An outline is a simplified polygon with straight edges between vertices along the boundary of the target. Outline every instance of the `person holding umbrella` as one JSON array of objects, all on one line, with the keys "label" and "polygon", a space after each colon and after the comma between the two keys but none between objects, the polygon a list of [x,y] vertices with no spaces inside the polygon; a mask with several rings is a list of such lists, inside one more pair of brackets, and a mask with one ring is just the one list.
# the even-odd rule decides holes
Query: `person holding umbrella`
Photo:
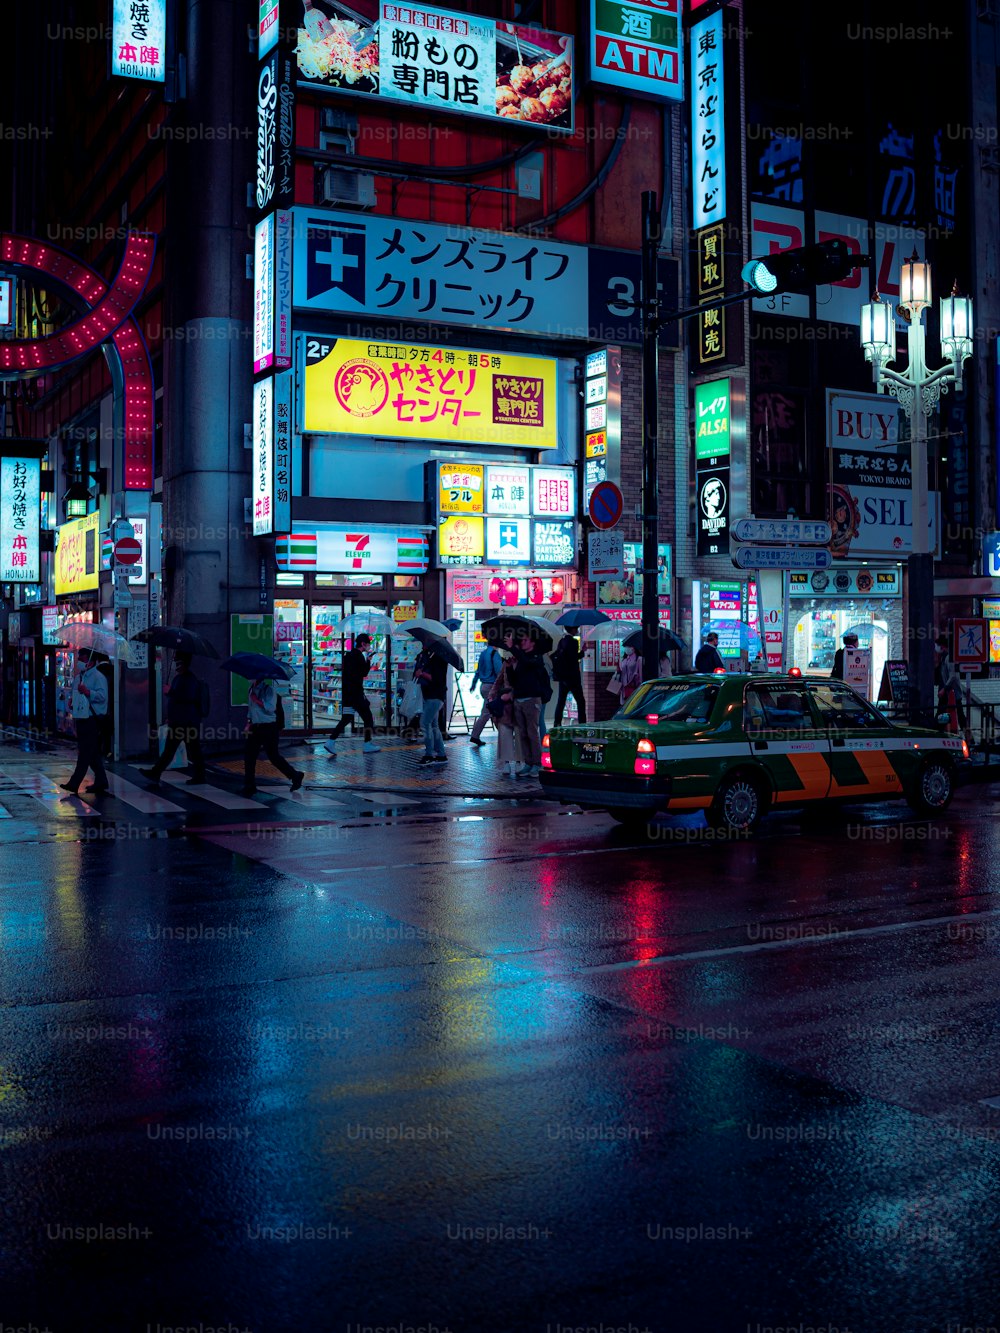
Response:
[{"label": "person holding umbrella", "polygon": [[205,760],[201,743],[201,727],[203,719],[208,715],[210,704],[207,684],[199,679],[191,669],[191,653],[176,651],[173,662],[174,674],[166,696],[167,710],[167,739],[161,755],[153,766],[138,770],[154,786],[158,785],[163,772],[170,766],[181,744],[185,745],[188,761],[195,771],[188,780],[188,786],[205,782]]},{"label": "person holding umbrella", "polygon": [[335,742],[353,721],[352,712],[361,717],[364,727],[364,738],[363,753],[379,753],[381,748],[373,743],[374,721],[372,711],[364,690],[364,682],[371,669],[371,659],[364,654],[371,644],[370,634],[362,633],[356,637],[353,648],[343,654],[342,689],[342,715],[324,747],[331,758],[337,758]]},{"label": "person holding umbrella", "polygon": [[86,648],[77,649],[77,670],[74,677],[71,707],[78,744],[78,754],[76,766],[69,780],[61,785],[62,789],[74,795],[78,794],[80,784],[89,769],[93,771],[95,782],[85,790],[98,795],[109,792],[109,785],[101,754],[102,720],[107,711],[108,693],[106,680],[94,663],[94,650]]},{"label": "person holding umbrella", "polygon": [[576,703],[579,723],[586,723],[586,706],[583,694],[581,663],[583,650],[578,642],[576,628],[567,624],[565,636],[561,639],[552,656],[552,675],[558,686],[554,723],[557,727],[561,725],[568,696],[572,694]]},{"label": "person holding umbrella", "polygon": [[425,640],[424,645],[415,663],[414,676],[420,685],[423,702],[421,717],[425,749],[424,754],[418,762],[422,765],[447,762],[440,722],[441,715],[447,696],[447,676],[448,664],[443,655],[435,650],[433,641]]},{"label": "person holding umbrella", "polygon": [[522,770],[527,776],[540,772],[541,756],[540,717],[544,699],[551,689],[546,669],[537,639],[528,629],[511,646],[514,662],[510,675],[515,729],[519,742],[522,760],[527,767]]},{"label": "person holding umbrella", "polygon": [[255,678],[251,683],[248,699],[249,713],[247,727],[247,737],[244,754],[244,785],[242,795],[247,796],[253,795],[257,790],[255,782],[257,760],[262,748],[271,763],[290,780],[292,792],[297,791],[303,783],[305,773],[292,767],[279,752],[278,745],[280,726],[278,719],[278,699],[273,678]]}]

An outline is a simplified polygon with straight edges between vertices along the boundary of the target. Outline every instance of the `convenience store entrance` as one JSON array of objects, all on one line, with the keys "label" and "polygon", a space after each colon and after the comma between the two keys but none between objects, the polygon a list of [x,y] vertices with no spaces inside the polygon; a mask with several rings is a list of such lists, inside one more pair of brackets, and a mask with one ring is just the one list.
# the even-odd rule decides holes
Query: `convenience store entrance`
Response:
[{"label": "convenience store entrance", "polygon": [[[341,717],[341,679],[343,654],[354,646],[354,635],[341,632],[340,623],[348,616],[358,613],[387,616],[399,625],[423,613],[419,589],[407,596],[377,599],[366,595],[311,602],[303,598],[281,598],[274,601],[274,655],[298,670],[284,704],[287,730],[331,730]],[[398,707],[420,645],[409,636],[375,635],[371,646],[372,670],[366,680],[366,689],[377,729],[399,725]]]}]

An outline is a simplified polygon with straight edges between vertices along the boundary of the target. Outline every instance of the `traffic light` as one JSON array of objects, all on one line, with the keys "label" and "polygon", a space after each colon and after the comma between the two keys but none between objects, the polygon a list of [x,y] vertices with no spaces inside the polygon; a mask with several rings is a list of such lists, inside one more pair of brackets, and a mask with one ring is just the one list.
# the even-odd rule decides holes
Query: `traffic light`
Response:
[{"label": "traffic light", "polygon": [[867,262],[867,257],[852,253],[843,239],[834,238],[812,245],[795,249],[787,249],[762,257],[752,258],[742,271],[743,280],[754,290],[765,295],[790,291],[804,293],[819,285],[839,281]]}]

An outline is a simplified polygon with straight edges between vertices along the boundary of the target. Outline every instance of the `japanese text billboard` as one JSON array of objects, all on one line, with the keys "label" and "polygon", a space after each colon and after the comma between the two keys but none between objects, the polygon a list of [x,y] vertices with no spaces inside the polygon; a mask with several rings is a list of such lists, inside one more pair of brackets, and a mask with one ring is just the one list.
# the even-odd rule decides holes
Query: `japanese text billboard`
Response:
[{"label": "japanese text billboard", "polygon": [[141,4],[134,0],[114,0],[113,10],[111,75],[163,82],[165,78],[166,0],[144,0]]},{"label": "japanese text billboard", "polygon": [[100,563],[99,540],[100,515],[96,512],[56,528],[55,571],[55,592],[57,596],[94,590],[98,589]]},{"label": "japanese text billboard", "polygon": [[550,130],[572,132],[574,104],[573,37],[556,32],[428,6],[381,3],[378,25],[366,28],[346,5],[312,6],[299,27],[296,54],[299,79],[314,86],[358,94],[366,94],[413,105],[421,110],[457,113],[538,125]]},{"label": "japanese text billboard", "polygon": [[[640,286],[640,257],[637,252],[571,244],[517,234],[300,206],[294,210],[294,306],[299,310],[404,319],[427,329],[427,338],[434,338],[439,324],[512,331],[541,336],[639,344],[642,334],[636,308]],[[678,260],[664,255],[658,262],[665,306],[672,309],[678,300]],[[660,345],[678,346],[678,325],[664,324]]]},{"label": "japanese text billboard", "polygon": [[591,20],[590,75],[594,82],[628,90],[647,96],[681,100],[683,96],[680,20],[680,0],[591,0]]},{"label": "japanese text billboard", "polygon": [[[827,435],[830,469],[828,496],[832,534],[831,549],[835,557],[908,554],[913,548],[912,470],[909,444],[900,442],[901,408],[897,402],[884,396],[837,392],[827,391]],[[936,516],[938,496],[933,492],[928,496],[930,549],[936,550]]]},{"label": "japanese text billboard", "polygon": [[4,457],[0,461],[0,582],[35,583],[40,582],[40,480],[41,460],[36,457]]},{"label": "japanese text billboard", "polygon": [[556,360],[534,357],[359,340],[306,338],[303,430],[313,433],[336,433],[434,441],[445,440],[543,449],[557,446]]}]

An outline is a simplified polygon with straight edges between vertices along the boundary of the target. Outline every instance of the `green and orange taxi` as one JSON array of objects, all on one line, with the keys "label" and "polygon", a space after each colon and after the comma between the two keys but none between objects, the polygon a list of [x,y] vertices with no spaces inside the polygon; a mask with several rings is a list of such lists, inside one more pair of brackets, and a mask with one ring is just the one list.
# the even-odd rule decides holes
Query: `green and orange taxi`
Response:
[{"label": "green and orange taxi", "polygon": [[555,727],[544,742],[540,781],[547,798],[608,812],[621,823],[647,823],[656,812],[683,813],[703,809],[712,827],[747,831],[769,810],[826,801],[852,802],[904,799],[921,814],[943,813],[952,798],[958,764],[969,755],[964,740],[922,728],[892,723],[842,681],[789,675],[716,674],[686,675],[644,683],[611,721]]}]

